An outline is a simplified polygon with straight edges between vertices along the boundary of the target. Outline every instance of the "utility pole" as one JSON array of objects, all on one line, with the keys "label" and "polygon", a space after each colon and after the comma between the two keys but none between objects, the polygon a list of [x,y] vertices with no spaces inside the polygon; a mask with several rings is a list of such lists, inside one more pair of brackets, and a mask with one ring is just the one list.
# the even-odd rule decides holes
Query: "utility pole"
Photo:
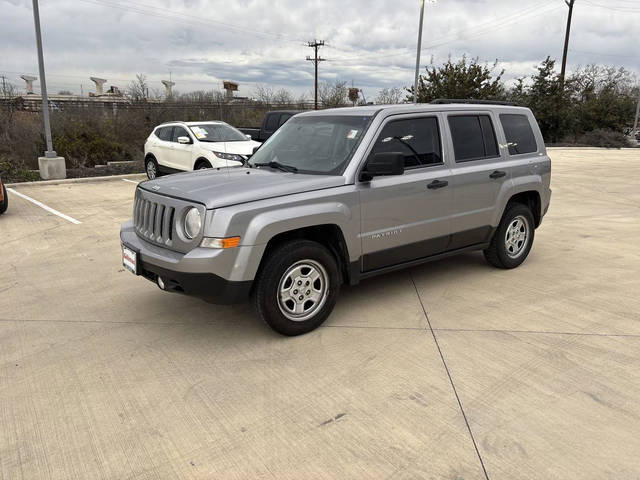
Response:
[{"label": "utility pole", "polygon": [[633,131],[633,135],[637,135],[638,133],[638,125],[640,114],[640,96],[639,96],[637,105],[635,119]]},{"label": "utility pole", "polygon": [[419,77],[420,59],[422,39],[423,22],[424,14],[424,0],[420,0],[420,12],[419,23],[418,38],[416,60],[415,74],[414,89],[414,96],[413,103],[416,104],[418,103],[418,85]]},{"label": "utility pole", "polygon": [[64,158],[58,157],[56,153],[53,149],[49,114],[48,99],[47,95],[44,64],[38,0],[33,0],[33,10],[39,70],[42,104],[42,109],[46,146],[46,150],[43,157],[39,157],[39,167],[41,179],[60,179],[66,177],[66,167]]},{"label": "utility pole", "polygon": [[319,41],[315,40],[312,42],[308,42],[308,47],[314,48],[315,54],[313,58],[307,56],[306,60],[314,62],[315,70],[315,98],[314,109],[317,110],[318,108],[318,66],[320,62],[325,61],[325,59],[318,56],[318,51],[320,47],[324,46],[325,43],[324,40]]},{"label": "utility pole", "polygon": [[561,71],[560,79],[560,83],[562,90],[564,87],[565,77],[566,71],[566,67],[568,52],[569,42],[573,10],[575,0],[564,0],[569,8],[566,30]]}]

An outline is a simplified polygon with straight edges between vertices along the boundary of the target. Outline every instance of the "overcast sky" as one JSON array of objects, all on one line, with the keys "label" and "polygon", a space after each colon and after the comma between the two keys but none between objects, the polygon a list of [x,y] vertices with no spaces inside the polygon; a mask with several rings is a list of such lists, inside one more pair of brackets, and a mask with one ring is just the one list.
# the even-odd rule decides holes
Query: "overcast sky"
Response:
[{"label": "overcast sky", "polygon": [[[47,80],[51,93],[64,89],[79,93],[82,84],[85,95],[95,87],[87,78],[91,75],[108,78],[108,85],[126,86],[138,72],[145,73],[152,88],[163,89],[160,80],[172,77],[179,92],[201,89],[220,89],[223,78],[240,82],[240,95],[250,95],[258,83],[310,96],[313,88],[313,64],[304,60],[314,52],[304,44],[313,38],[326,40],[327,46],[321,49],[320,81],[344,79],[363,89],[369,100],[383,87],[412,85],[419,10],[419,0],[318,0],[311,2],[292,0],[40,0]],[[530,74],[545,56],[561,59],[567,8],[563,0],[440,0],[425,7],[422,65],[444,62],[450,53],[455,59],[464,54],[490,62],[498,59],[508,79]],[[640,73],[640,0],[576,0],[569,59],[570,69],[588,63],[615,64]],[[31,0],[0,0],[0,73],[21,90],[25,87],[18,74],[38,72]]]}]

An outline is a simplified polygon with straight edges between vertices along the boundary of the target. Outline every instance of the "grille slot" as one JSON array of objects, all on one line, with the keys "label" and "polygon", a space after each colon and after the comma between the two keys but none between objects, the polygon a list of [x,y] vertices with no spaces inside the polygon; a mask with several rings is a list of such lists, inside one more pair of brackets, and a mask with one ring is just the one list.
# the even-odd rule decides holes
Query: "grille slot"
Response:
[{"label": "grille slot", "polygon": [[136,195],[134,202],[133,218],[134,222],[134,226],[137,234],[155,243],[171,246],[173,238],[173,224],[175,208],[172,206],[146,199],[141,196]]}]

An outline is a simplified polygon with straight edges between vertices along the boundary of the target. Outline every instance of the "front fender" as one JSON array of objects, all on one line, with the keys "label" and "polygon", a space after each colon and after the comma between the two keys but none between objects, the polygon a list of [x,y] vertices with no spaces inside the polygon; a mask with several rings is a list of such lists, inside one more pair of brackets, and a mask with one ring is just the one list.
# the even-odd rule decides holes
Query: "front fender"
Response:
[{"label": "front fender", "polygon": [[352,210],[346,203],[336,202],[323,202],[307,205],[289,206],[255,213],[243,228],[241,232],[232,226],[235,222],[231,221],[226,235],[239,234],[241,238],[241,246],[251,246],[243,250],[243,255],[236,261],[234,277],[245,279],[253,279],[257,272],[268,242],[276,236],[280,234],[308,227],[324,225],[336,225],[341,231],[345,241],[349,260],[353,261],[360,256],[360,247],[358,239],[359,218],[355,218]]}]

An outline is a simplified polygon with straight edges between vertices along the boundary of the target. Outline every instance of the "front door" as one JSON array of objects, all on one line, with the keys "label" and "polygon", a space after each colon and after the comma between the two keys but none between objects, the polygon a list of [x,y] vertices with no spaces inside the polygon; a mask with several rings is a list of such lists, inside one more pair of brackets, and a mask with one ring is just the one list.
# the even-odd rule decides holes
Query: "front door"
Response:
[{"label": "front door", "polygon": [[443,155],[442,140],[439,115],[391,116],[383,125],[368,158],[379,152],[401,152],[405,158],[405,171],[403,175],[376,177],[370,182],[360,182],[362,263],[361,270],[366,272],[434,255],[447,249],[450,233],[450,214],[452,203],[451,172]]},{"label": "front door", "polygon": [[[183,127],[179,126],[174,126],[172,143],[173,147],[171,155],[171,159],[172,167],[176,169],[188,171],[193,169],[192,153],[193,149],[193,139]],[[191,143],[187,144],[182,144],[178,143],[178,137],[186,137],[190,139]]]}]

